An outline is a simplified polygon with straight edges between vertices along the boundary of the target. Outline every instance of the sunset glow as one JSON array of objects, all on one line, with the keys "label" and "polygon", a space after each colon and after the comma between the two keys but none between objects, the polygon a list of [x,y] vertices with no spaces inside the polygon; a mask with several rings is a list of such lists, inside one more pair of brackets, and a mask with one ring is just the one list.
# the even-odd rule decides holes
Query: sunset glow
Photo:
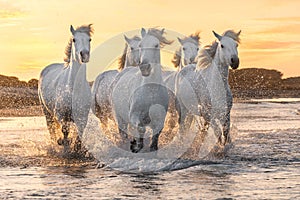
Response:
[{"label": "sunset glow", "polygon": [[92,23],[95,31],[92,42],[92,49],[103,42],[116,35],[131,30],[158,26],[187,35],[201,30],[201,37],[202,45],[210,44],[214,39],[212,29],[222,34],[226,29],[242,30],[241,41],[239,48],[241,68],[255,67],[260,68],[275,69],[283,72],[284,77],[300,76],[300,42],[299,38],[300,26],[300,1],[296,0],[281,1],[277,0],[236,1],[232,0],[222,1],[186,0],[188,1],[154,0],[147,1],[131,0],[124,1],[120,0],[100,1],[93,0],[89,1],[60,1],[56,0],[50,1],[26,0],[12,1],[0,0],[0,47],[1,57],[0,74],[20,77],[23,81],[38,77],[41,69],[52,62],[63,62],[64,49],[70,36],[69,27],[72,23],[75,26]]}]

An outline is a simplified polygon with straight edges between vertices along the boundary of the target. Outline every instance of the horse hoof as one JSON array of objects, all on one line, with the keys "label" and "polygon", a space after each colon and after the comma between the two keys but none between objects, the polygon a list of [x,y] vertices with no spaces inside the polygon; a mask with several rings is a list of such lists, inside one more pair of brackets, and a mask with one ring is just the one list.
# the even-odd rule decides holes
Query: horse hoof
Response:
[{"label": "horse hoof", "polygon": [[143,148],[143,144],[138,144],[136,140],[132,140],[134,141],[131,141],[130,149],[133,153],[137,153]]},{"label": "horse hoof", "polygon": [[81,148],[81,144],[79,143],[78,143],[74,145],[74,151],[76,152],[80,152]]},{"label": "horse hoof", "polygon": [[156,146],[151,146],[150,149],[151,152],[159,150],[158,149],[158,147]]},{"label": "horse hoof", "polygon": [[63,145],[63,139],[61,138],[60,137],[57,141],[58,145]]},{"label": "horse hoof", "polygon": [[58,145],[62,145],[66,146],[70,145],[71,141],[67,139],[65,139],[59,138],[57,141]]}]

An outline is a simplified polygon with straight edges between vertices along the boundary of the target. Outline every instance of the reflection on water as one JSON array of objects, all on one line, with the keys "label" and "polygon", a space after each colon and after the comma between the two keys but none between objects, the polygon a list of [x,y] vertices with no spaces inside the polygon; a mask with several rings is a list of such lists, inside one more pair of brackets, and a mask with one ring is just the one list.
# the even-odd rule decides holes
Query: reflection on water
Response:
[{"label": "reflection on water", "polygon": [[43,117],[15,118],[0,118],[0,199],[51,199],[55,198],[62,199],[162,199],[240,199],[300,199],[300,175],[299,171],[300,165],[300,116],[294,111],[300,108],[300,103],[296,102],[283,104],[263,102],[258,104],[239,103],[235,104],[232,113],[232,120],[238,130],[234,145],[223,158],[216,158],[199,162],[192,167],[180,170],[143,174],[126,173],[108,168],[95,169],[97,164],[94,160],[81,158],[77,159],[64,158],[58,153],[50,151],[49,137]]}]

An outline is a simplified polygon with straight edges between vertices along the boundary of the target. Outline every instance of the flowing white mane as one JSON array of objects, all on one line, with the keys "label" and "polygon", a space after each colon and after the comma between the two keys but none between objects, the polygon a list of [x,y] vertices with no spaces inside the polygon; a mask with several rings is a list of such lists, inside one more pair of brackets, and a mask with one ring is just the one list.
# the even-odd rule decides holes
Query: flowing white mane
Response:
[{"label": "flowing white mane", "polygon": [[[118,62],[119,66],[118,69],[120,70],[124,69],[126,61],[127,52],[128,48],[128,44],[126,42],[125,47],[122,55],[119,59]],[[142,39],[138,36],[134,36],[134,37],[130,39],[132,40],[139,41]]]},{"label": "flowing white mane", "polygon": [[[196,32],[196,33],[190,35],[190,36],[182,38],[181,41],[183,44],[187,42],[190,42],[196,45],[197,46],[199,46],[200,42],[200,32]],[[177,50],[176,51],[172,60],[173,65],[174,63],[175,68],[179,67],[181,59],[182,49],[180,48]]]},{"label": "flowing white mane", "polygon": [[[90,25],[84,25],[80,26],[75,29],[75,33],[78,32],[85,33],[89,36],[91,37],[94,31],[93,26],[92,28],[92,24],[88,24]],[[65,49],[65,55],[64,60],[66,63],[66,64],[70,63],[70,59],[72,51],[72,48],[73,38],[72,36],[69,40],[67,45]]]},{"label": "flowing white mane", "polygon": [[169,45],[173,43],[173,40],[169,40],[167,39],[163,36],[165,32],[164,33],[164,29],[162,30],[161,30],[154,28],[149,28],[147,34],[150,35],[151,35],[155,37],[159,40],[161,48],[162,47],[165,45]]},{"label": "flowing white mane", "polygon": [[[197,57],[198,62],[197,63],[197,67],[198,69],[205,68],[211,65],[212,62],[216,53],[217,47],[218,47],[218,43],[219,42],[215,41],[210,45],[208,45],[203,48],[199,53]],[[239,35],[241,34],[235,32],[232,30],[228,30],[224,32],[222,36],[225,36],[230,38],[234,40],[239,43],[240,43],[240,39]]]}]

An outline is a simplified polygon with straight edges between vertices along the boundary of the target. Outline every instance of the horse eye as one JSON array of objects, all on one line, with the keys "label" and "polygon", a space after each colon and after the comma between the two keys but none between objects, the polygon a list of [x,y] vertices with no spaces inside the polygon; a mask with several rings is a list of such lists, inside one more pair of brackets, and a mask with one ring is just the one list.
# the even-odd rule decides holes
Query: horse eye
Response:
[{"label": "horse eye", "polygon": [[199,48],[195,49],[198,51],[199,51]]},{"label": "horse eye", "polygon": [[183,51],[185,51],[187,49],[183,47]]},{"label": "horse eye", "polygon": [[73,38],[73,42],[75,43],[75,38]]},{"label": "horse eye", "polygon": [[89,41],[91,42],[92,39],[90,37]]},{"label": "horse eye", "polygon": [[131,46],[131,50],[134,50],[133,46],[132,48]]},{"label": "horse eye", "polygon": [[158,43],[156,46],[155,44],[155,48],[158,48],[159,47]]},{"label": "horse eye", "polygon": [[221,48],[224,48],[224,45],[221,44]]}]

